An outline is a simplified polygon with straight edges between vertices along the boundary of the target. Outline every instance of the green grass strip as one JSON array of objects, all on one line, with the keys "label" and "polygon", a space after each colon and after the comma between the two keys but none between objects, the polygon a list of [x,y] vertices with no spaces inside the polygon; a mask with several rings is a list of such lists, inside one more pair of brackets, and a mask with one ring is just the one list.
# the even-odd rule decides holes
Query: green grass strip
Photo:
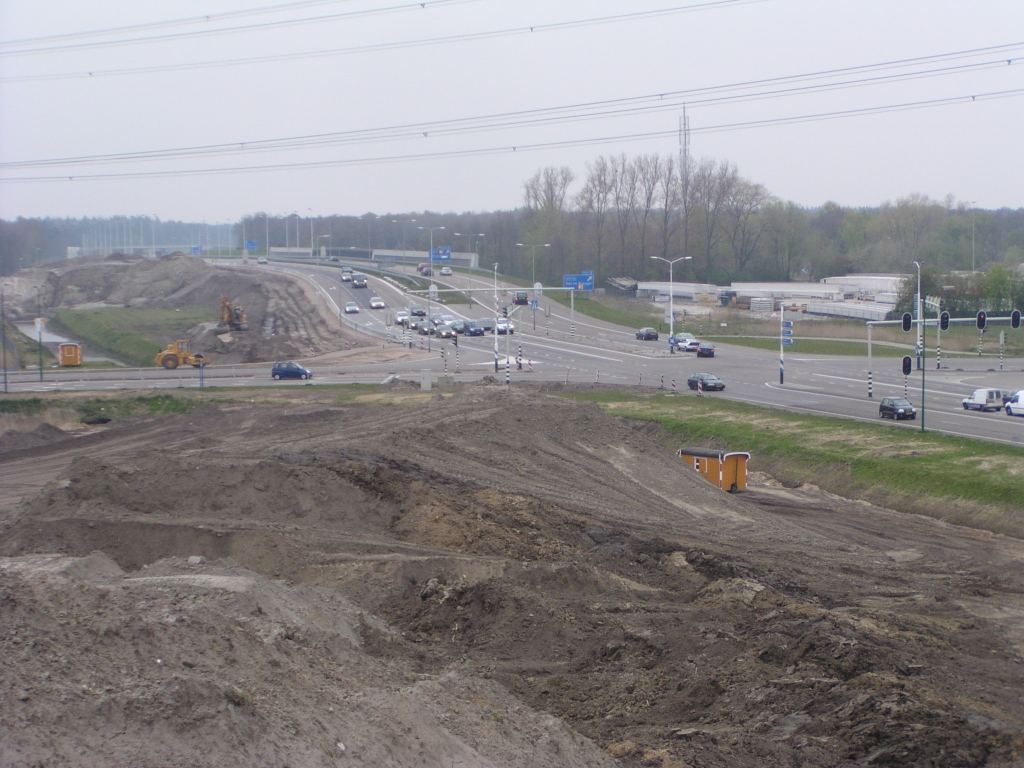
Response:
[{"label": "green grass strip", "polygon": [[656,421],[662,425],[661,439],[671,447],[698,446],[751,452],[750,469],[764,471],[789,487],[810,483],[847,498],[860,499],[898,510],[925,515],[1024,539],[1024,473],[1020,472],[1024,451],[1018,447],[895,427],[891,424],[873,424],[789,412],[731,401],[662,394],[600,393],[560,393],[565,397],[596,402],[615,415]]}]

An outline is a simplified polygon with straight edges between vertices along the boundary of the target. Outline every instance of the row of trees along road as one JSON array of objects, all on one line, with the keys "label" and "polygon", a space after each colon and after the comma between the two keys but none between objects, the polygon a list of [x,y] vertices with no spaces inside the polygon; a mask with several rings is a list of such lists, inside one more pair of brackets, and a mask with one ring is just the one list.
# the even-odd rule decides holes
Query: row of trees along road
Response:
[{"label": "row of trees along road", "polygon": [[[961,285],[967,304],[982,301],[993,291],[1012,294],[1018,267],[1024,260],[1024,209],[975,210],[950,196],[940,202],[918,193],[872,208],[849,208],[830,201],[815,209],[781,200],[760,184],[744,178],[732,162],[673,155],[648,154],[631,157],[623,155],[595,157],[579,177],[568,167],[545,166],[523,183],[523,206],[512,210],[455,214],[423,213],[350,216],[248,215],[234,225],[234,247],[241,248],[242,231],[264,253],[268,228],[271,246],[310,244],[310,218],[315,242],[339,248],[426,249],[430,238],[424,227],[434,227],[435,245],[451,245],[455,251],[477,251],[486,270],[496,261],[502,273],[530,280],[536,258],[536,276],[546,285],[560,285],[562,274],[594,269],[599,288],[610,277],[667,279],[667,266],[649,257],[692,257],[675,268],[676,280],[707,282],[815,280],[834,275],[879,272],[912,273],[915,259],[934,271],[936,287]],[[65,247],[91,241],[108,224],[152,237],[146,217],[111,219],[21,219],[0,223],[0,272],[8,274],[33,262],[63,258]],[[177,226],[183,242],[192,242],[203,225],[160,221],[155,238],[165,242],[159,227]],[[981,272],[998,263],[1006,269],[989,280],[955,275],[956,271],[970,271],[974,263]],[[551,247],[532,249],[519,246],[547,243]]]}]

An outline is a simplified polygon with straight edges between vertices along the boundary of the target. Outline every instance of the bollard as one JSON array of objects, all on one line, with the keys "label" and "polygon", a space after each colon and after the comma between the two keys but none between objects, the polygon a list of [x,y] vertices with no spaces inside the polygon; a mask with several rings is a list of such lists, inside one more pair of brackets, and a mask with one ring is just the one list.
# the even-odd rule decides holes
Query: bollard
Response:
[{"label": "bollard", "polygon": [[642,373],[640,373],[639,377],[638,386],[642,386]]},{"label": "bollard", "polygon": [[533,372],[532,362],[533,361],[528,359],[526,362],[527,362],[528,370],[529,372]]},{"label": "bollard", "polygon": [[868,397],[871,398],[873,397],[873,390],[872,373],[869,369],[868,376]]},{"label": "bollard", "polygon": [[659,389],[664,389],[664,375],[661,375]]},{"label": "bollard", "polygon": [[596,371],[596,378],[595,383],[599,383],[600,381],[600,371],[598,368]]},{"label": "bollard", "polygon": [[671,381],[671,389],[673,394],[676,394],[677,392],[676,384],[676,380],[673,378]]},{"label": "bollard", "polygon": [[937,345],[936,350],[936,368],[941,370],[941,347]]}]

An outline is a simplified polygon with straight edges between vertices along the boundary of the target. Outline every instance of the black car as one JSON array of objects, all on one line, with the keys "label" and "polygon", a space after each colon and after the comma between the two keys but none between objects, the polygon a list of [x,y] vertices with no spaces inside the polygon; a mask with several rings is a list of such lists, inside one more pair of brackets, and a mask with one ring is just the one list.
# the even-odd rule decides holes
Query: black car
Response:
[{"label": "black car", "polygon": [[879,406],[879,414],[880,418],[884,418],[888,417],[895,420],[910,419],[916,419],[916,410],[908,400],[904,398],[883,398]]},{"label": "black car", "polygon": [[702,357],[713,358],[715,355],[715,349],[714,345],[708,342],[702,342],[697,349],[696,355],[698,358]]},{"label": "black car", "polygon": [[427,311],[425,307],[421,305],[417,304],[412,304],[409,310],[410,315],[417,317],[426,317]]},{"label": "black car", "polygon": [[476,336],[481,336],[485,335],[485,329],[474,320],[466,320],[464,323],[464,334],[471,337]]},{"label": "black car", "polygon": [[465,325],[466,321],[461,319],[457,319],[447,324],[458,334],[464,334],[466,331]]},{"label": "black car", "polygon": [[411,331],[417,331],[422,323],[427,322],[418,317],[410,316],[406,322],[406,327]]},{"label": "black car", "polygon": [[436,327],[435,336],[438,338],[455,338],[457,334],[456,330],[451,325],[443,324]]},{"label": "black car", "polygon": [[529,305],[529,296],[527,291],[518,291],[514,294],[513,303],[517,305]]},{"label": "black car", "polygon": [[698,389],[698,382],[700,382],[702,391],[723,391],[725,388],[725,383],[715,375],[710,373],[695,373],[690,376],[687,381],[688,387],[693,390]]},{"label": "black car", "polygon": [[277,380],[286,379],[299,379],[306,380],[312,378],[312,373],[307,369],[293,362],[288,362],[280,361],[274,363],[271,373],[273,379]]},{"label": "black car", "polygon": [[432,335],[435,331],[435,327],[434,323],[429,320],[422,320],[418,325],[418,333],[421,335]]},{"label": "black car", "polygon": [[641,340],[652,340],[657,341],[659,337],[658,331],[656,329],[649,327],[640,328],[636,333],[636,339]]}]

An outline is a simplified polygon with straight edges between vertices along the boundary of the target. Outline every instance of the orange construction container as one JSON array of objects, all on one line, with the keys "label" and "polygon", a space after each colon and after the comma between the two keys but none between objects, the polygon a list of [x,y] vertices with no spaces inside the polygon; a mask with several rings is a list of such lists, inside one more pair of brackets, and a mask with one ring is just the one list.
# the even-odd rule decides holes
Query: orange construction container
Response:
[{"label": "orange construction container", "polygon": [[59,353],[58,358],[60,366],[78,366],[82,364],[83,360],[82,347],[77,343],[66,342],[59,344]]},{"label": "orange construction container", "polygon": [[676,452],[687,464],[695,469],[710,482],[720,488],[732,492],[744,491],[747,487],[747,464],[750,454],[743,452],[728,452],[699,448],[683,448]]}]

